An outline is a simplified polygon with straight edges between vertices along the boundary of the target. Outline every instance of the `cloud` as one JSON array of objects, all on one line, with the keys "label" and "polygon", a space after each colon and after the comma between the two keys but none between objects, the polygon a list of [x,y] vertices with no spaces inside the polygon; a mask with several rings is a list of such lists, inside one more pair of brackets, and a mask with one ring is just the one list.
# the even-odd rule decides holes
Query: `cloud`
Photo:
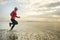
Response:
[{"label": "cloud", "polygon": [[60,2],[55,2],[57,3],[49,3],[44,5],[40,5],[40,3],[35,3],[34,6],[31,7],[34,7],[34,9],[45,10],[54,10],[56,6],[57,7],[60,6]]},{"label": "cloud", "polygon": [[39,2],[34,3],[31,7],[31,10],[37,12],[45,12],[43,13],[48,12],[54,12],[58,9],[60,9],[59,5],[60,7],[60,2],[52,2],[41,5],[41,3]]},{"label": "cloud", "polygon": [[6,0],[1,0],[0,3],[0,5],[6,4],[8,1]]},{"label": "cloud", "polygon": [[33,17],[37,18],[44,17],[60,17],[60,10],[59,12],[60,8],[60,2],[53,2],[42,5],[41,4],[40,2],[35,2],[37,3],[32,4],[31,9],[32,11],[37,12],[35,13],[39,15],[31,15],[28,17]]},{"label": "cloud", "polygon": [[19,5],[24,5],[27,4],[25,5],[29,4],[29,0],[15,0],[19,3],[21,4]]},{"label": "cloud", "polygon": [[51,14],[53,15],[59,15],[60,17],[60,10],[56,10],[56,11]]},{"label": "cloud", "polygon": [[60,6],[60,2],[52,2],[54,3],[47,4],[46,7],[55,7]]}]

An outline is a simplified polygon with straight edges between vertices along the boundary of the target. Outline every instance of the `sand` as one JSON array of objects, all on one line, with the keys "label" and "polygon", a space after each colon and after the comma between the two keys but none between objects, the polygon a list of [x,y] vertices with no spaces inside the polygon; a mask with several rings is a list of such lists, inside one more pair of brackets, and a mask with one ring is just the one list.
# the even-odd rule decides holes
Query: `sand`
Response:
[{"label": "sand", "polygon": [[[60,40],[60,22],[19,22],[22,23],[17,26],[15,26],[15,28],[11,31],[10,31],[7,29],[0,29],[0,40]],[[1,23],[0,25],[2,26]],[[6,26],[5,23],[4,25]],[[7,24],[7,23],[6,22],[6,24]],[[9,28],[10,28],[10,27],[9,26]],[[15,29],[16,28],[18,29]]]}]

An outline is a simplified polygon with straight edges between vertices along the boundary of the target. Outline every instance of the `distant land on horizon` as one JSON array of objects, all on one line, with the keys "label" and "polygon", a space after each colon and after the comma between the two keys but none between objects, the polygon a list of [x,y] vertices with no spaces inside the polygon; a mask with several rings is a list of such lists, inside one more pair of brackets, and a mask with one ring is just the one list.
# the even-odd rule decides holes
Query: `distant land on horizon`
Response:
[{"label": "distant land on horizon", "polygon": [[[17,19],[19,18],[15,19],[19,21],[24,21],[28,22],[37,21],[37,22],[40,21],[50,21],[54,22],[55,21],[60,22],[60,17],[45,17],[47,18],[42,17],[40,18],[23,18]],[[4,18],[0,17],[0,22],[10,21],[10,18],[8,18],[2,17]]]}]

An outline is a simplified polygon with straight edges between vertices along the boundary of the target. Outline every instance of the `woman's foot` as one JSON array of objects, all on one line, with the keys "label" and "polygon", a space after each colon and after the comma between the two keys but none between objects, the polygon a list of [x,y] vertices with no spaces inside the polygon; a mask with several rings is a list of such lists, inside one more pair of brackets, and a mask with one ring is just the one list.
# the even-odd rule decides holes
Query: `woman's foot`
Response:
[{"label": "woman's foot", "polygon": [[11,27],[11,23],[9,23],[10,28]]}]

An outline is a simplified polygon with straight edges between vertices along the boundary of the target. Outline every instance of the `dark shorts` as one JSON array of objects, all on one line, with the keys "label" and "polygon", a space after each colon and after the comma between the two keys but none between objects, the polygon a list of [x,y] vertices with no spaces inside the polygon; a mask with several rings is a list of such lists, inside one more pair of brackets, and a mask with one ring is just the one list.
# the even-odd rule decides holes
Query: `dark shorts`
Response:
[{"label": "dark shorts", "polygon": [[16,20],[12,19],[11,20],[13,24],[18,24],[18,22]]}]

